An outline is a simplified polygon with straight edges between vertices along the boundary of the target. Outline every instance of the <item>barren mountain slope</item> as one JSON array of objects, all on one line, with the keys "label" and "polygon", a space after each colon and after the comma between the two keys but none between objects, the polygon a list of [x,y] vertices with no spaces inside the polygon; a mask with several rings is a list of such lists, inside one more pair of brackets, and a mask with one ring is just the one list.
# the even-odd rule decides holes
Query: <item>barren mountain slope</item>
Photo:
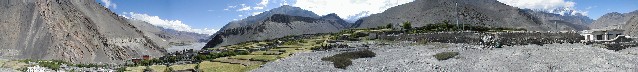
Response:
[{"label": "barren mountain slope", "polygon": [[99,4],[93,0],[0,0],[0,47],[0,57],[14,59],[54,59],[68,61],[76,63],[95,63],[99,62],[108,63],[121,63],[131,58],[138,57],[142,55],[150,55],[154,57],[161,56],[165,53],[164,49],[160,48],[147,37],[144,36],[143,33],[123,18],[118,16]]},{"label": "barren mountain slope", "polygon": [[151,41],[155,43],[162,48],[169,48],[172,46],[184,44],[190,44],[207,42],[209,37],[209,35],[182,31],[172,30],[174,29],[168,29],[156,26],[153,25],[143,21],[130,19],[128,21],[133,25],[143,32],[145,36],[150,37]]},{"label": "barren mountain slope", "polygon": [[632,16],[629,20],[629,22],[628,20],[624,26],[623,27],[625,28],[622,28],[626,31],[624,33],[627,35],[631,36],[636,37],[638,36],[638,16]]},{"label": "barren mountain slope", "polygon": [[589,27],[593,29],[615,29],[624,28],[620,26],[624,26],[632,17],[638,16],[638,10],[628,13],[620,13],[616,12],[608,13],[602,16],[592,23]]},{"label": "barren mountain slope", "polygon": [[240,21],[234,21],[230,22],[222,28],[219,30],[225,30],[227,29],[241,27],[256,23],[262,21],[271,16],[275,14],[284,14],[294,16],[310,17],[315,18],[321,17],[310,11],[304,10],[300,8],[287,5],[283,5],[283,6],[264,12],[261,13],[257,15],[247,17],[247,18],[239,20]]},{"label": "barren mountain slope", "polygon": [[[397,24],[408,21],[412,22],[414,26],[419,27],[427,24],[438,23],[447,20],[453,23],[455,23],[457,17],[459,17],[460,23],[493,27],[525,28],[525,29],[538,31],[561,30],[579,30],[577,23],[570,23],[570,21],[565,21],[546,19],[542,17],[551,17],[541,14],[535,13],[520,9],[501,3],[496,0],[416,0],[413,2],[390,8],[382,13],[372,15],[358,20],[354,25],[360,28],[368,28],[386,25],[390,23]],[[458,7],[454,6],[458,2]],[[554,24],[556,21],[558,25]]]},{"label": "barren mountain slope", "polygon": [[220,31],[213,35],[211,40],[208,42],[204,48],[210,48],[239,43],[244,42],[258,40],[264,40],[284,37],[285,36],[294,35],[311,34],[322,33],[337,32],[343,29],[348,28],[344,26],[345,21],[341,19],[330,19],[333,18],[340,18],[336,15],[327,15],[323,17],[319,18],[305,17],[299,16],[295,16],[280,14],[275,14],[260,22],[253,24],[247,26],[229,29],[224,30]]}]

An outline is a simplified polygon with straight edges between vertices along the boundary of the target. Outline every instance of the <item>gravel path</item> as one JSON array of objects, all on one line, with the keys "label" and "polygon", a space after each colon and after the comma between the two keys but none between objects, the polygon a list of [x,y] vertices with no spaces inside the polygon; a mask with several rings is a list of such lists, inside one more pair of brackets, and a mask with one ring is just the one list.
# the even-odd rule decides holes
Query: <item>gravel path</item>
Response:
[{"label": "gravel path", "polygon": [[[371,58],[361,58],[353,60],[353,64],[345,69],[334,68],[331,62],[327,61],[320,61],[321,58],[337,54],[346,51],[321,51],[302,53],[297,53],[291,57],[268,63],[261,68],[254,70],[256,72],[290,71],[294,72],[321,71],[364,71],[368,72],[385,71],[406,71],[411,72],[434,71],[638,71],[638,49],[632,48],[616,52],[613,51],[581,44],[549,44],[542,46],[534,45],[516,46],[493,49],[471,49],[475,46],[468,46],[460,44],[447,44],[433,43],[426,45],[417,45],[405,43],[398,43],[387,45],[370,45],[371,51],[375,52],[378,56]],[[437,53],[451,51],[459,52],[460,55],[452,59],[440,61],[431,56]]]}]

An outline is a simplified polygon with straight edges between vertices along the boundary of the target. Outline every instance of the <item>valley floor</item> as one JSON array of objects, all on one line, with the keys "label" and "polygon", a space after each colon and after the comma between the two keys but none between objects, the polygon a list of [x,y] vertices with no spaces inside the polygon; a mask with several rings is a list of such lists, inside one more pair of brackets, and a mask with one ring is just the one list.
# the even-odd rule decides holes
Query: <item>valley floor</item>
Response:
[{"label": "valley floor", "polygon": [[192,49],[196,50],[200,50],[206,43],[195,43],[191,44],[182,46],[172,46],[166,49],[168,52],[174,52],[184,50]]},{"label": "valley floor", "polygon": [[[368,49],[376,53],[376,57],[368,58],[361,58],[352,60],[352,65],[344,69],[334,68],[332,62],[326,61],[322,61],[321,58],[330,56],[348,51],[354,51],[351,49],[362,49],[367,47],[348,48],[342,48],[325,51],[321,51],[298,53],[290,57],[267,63],[261,68],[252,70],[256,72],[275,72],[279,71],[302,72],[331,71],[370,71],[374,72],[379,71],[406,71],[410,72],[419,71],[511,71],[605,71],[638,71],[638,51],[637,47],[625,49],[620,51],[607,50],[596,45],[572,44],[547,44],[543,46],[535,45],[511,46],[506,46],[502,48],[484,49],[479,49],[478,46],[458,44],[439,43],[417,44],[413,42],[397,42],[385,44],[378,42],[370,41],[372,42],[352,42],[346,43],[352,46],[367,44],[370,45]],[[438,60],[432,56],[442,52],[459,52],[460,54],[452,59],[444,60]]]}]

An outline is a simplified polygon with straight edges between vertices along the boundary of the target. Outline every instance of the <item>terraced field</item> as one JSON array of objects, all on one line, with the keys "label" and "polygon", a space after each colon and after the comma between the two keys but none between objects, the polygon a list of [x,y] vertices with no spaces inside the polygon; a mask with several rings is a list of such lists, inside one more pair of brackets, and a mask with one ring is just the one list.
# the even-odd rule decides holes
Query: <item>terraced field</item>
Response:
[{"label": "terraced field", "polygon": [[[311,38],[299,40],[304,42],[302,42],[291,44],[278,46],[278,47],[267,50],[261,51],[256,51],[252,52],[248,55],[239,55],[235,56],[218,58],[211,61],[207,61],[201,62],[199,70],[205,71],[220,72],[240,72],[249,71],[258,68],[262,65],[268,62],[276,61],[278,59],[288,57],[294,53],[311,51],[310,50],[312,47],[319,46],[323,44],[326,44],[326,40],[328,40],[329,36],[320,36]],[[227,46],[223,47],[231,50],[240,49],[247,49],[260,47],[271,42],[249,42],[240,44]]]},{"label": "terraced field", "polygon": [[205,61],[198,64],[200,65],[199,70],[200,70],[204,72],[242,72],[249,71],[253,69],[257,68],[261,65],[257,65],[245,66],[237,64],[233,64],[217,62],[215,62]]},{"label": "terraced field", "polygon": [[143,72],[144,70],[145,68],[146,70],[146,66],[139,66],[135,67],[127,67],[125,72]]},{"label": "terraced field", "polygon": [[183,65],[173,65],[168,68],[172,68],[174,70],[183,70],[192,69],[196,69],[194,68],[198,65],[196,64],[187,64]]},{"label": "terraced field", "polygon": [[163,65],[153,65],[148,67],[153,70],[155,72],[165,72],[165,71],[167,68],[167,66]]},{"label": "terraced field", "polygon": [[[238,55],[234,56],[217,58],[212,60],[207,61],[203,61],[197,64],[174,65],[170,66],[157,65],[149,66],[127,67],[126,69],[127,71],[136,72],[144,71],[147,67],[151,69],[156,72],[162,72],[169,69],[166,68],[170,68],[173,70],[180,70],[193,69],[197,68],[197,70],[205,72],[244,72],[259,68],[264,64],[268,62],[272,62],[282,58],[291,57],[289,56],[295,53],[311,51],[311,48],[322,45],[327,44],[327,40],[331,37],[327,35],[323,36],[319,36],[303,39],[295,40],[295,43],[291,43],[282,45],[272,48],[264,50],[253,51],[247,55]],[[271,44],[274,42],[245,42],[247,43],[242,43],[234,45],[225,46],[215,49],[237,50],[241,50],[245,49],[245,50],[258,48],[263,47],[269,44]]]}]

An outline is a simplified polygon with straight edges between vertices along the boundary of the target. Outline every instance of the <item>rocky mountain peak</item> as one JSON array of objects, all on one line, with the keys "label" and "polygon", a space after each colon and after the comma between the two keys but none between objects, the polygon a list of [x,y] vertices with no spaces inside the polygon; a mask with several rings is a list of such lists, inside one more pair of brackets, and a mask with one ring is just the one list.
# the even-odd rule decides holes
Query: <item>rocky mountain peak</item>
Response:
[{"label": "rocky mountain peak", "polygon": [[313,12],[299,8],[300,7],[295,7],[287,5],[283,5],[283,6],[269,10],[253,16],[250,16],[244,19],[237,21],[235,21],[231,22],[222,28],[221,30],[223,30],[231,28],[235,28],[257,23],[257,22],[262,21],[275,14],[284,14],[292,16],[298,16],[316,18],[317,18],[321,17]]},{"label": "rocky mountain peak", "polygon": [[334,13],[331,13],[326,15],[321,17],[321,19],[341,19],[338,15]]},{"label": "rocky mountain peak", "polygon": [[594,22],[590,25],[588,26],[591,27],[593,29],[616,29],[623,28],[620,26],[624,26],[632,17],[637,16],[638,16],[638,10],[636,11],[635,11],[627,13],[622,13],[616,12],[608,13],[604,15],[599,18]]}]

